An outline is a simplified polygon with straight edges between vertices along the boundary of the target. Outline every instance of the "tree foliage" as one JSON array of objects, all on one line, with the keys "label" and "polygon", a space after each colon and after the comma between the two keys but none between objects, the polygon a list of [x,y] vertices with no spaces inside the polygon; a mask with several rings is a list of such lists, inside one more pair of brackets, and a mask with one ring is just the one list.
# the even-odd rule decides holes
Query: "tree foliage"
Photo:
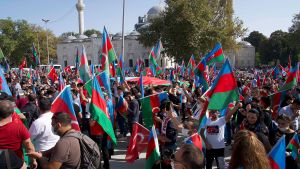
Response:
[{"label": "tree foliage", "polygon": [[198,56],[205,53],[213,47],[216,42],[221,42],[224,49],[231,49],[236,47],[235,39],[241,36],[246,31],[243,27],[242,21],[237,18],[233,18],[232,0],[187,0],[166,0],[167,7],[161,16],[150,21],[151,24],[148,27],[137,30],[141,33],[139,40],[146,46],[153,46],[159,38],[161,38],[165,51],[170,56],[174,56],[176,60],[181,60],[182,56],[186,61],[190,56],[192,54]]},{"label": "tree foliage", "polygon": [[[47,59],[46,40],[46,31],[41,28],[41,27],[31,24],[24,20],[20,20],[14,21],[9,18],[7,19],[0,19],[0,46],[9,63],[13,66],[18,66],[25,56],[29,67],[33,63],[31,58],[32,52],[32,43],[36,43],[35,44],[37,51],[39,45],[40,50],[36,52],[40,53],[41,63],[46,63]],[[49,43],[49,53],[51,58],[56,58],[56,47],[57,39],[51,31],[48,31]]]},{"label": "tree foliage", "polygon": [[92,34],[96,34],[99,38],[101,35],[101,34],[99,30],[93,29],[89,29],[85,31],[84,30],[84,35],[88,36],[89,38]]},{"label": "tree foliage", "polygon": [[257,31],[254,31],[250,33],[248,37],[244,38],[244,41],[246,41],[250,43],[257,49],[258,49],[262,41],[266,40],[267,38],[266,36],[261,33]]}]

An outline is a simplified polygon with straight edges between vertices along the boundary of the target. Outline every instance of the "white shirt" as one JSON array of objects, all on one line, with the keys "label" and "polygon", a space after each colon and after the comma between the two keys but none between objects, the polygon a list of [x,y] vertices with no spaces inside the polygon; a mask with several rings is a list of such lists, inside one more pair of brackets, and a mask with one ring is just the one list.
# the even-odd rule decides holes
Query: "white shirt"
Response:
[{"label": "white shirt", "polygon": [[210,117],[209,119],[208,117],[205,128],[206,129],[205,132],[207,141],[211,144],[212,148],[215,149],[225,148],[224,136],[225,124],[226,124],[225,117],[220,117],[222,118],[219,118],[215,121],[211,121]]},{"label": "white shirt", "polygon": [[[286,106],[280,109],[279,114],[280,115],[284,114],[284,115],[289,117],[291,119],[293,118],[294,114],[290,107],[290,105],[289,105],[287,106]],[[292,122],[292,129],[294,130],[298,130],[299,126],[298,128],[300,118],[298,117],[296,117]]]},{"label": "white shirt", "polygon": [[30,127],[29,131],[31,136],[31,140],[33,141],[36,151],[45,151],[50,149],[55,146],[56,142],[59,140],[59,136],[55,135],[52,131],[52,125],[51,125],[53,113],[49,112],[48,112],[40,115],[39,118],[34,121]]}]

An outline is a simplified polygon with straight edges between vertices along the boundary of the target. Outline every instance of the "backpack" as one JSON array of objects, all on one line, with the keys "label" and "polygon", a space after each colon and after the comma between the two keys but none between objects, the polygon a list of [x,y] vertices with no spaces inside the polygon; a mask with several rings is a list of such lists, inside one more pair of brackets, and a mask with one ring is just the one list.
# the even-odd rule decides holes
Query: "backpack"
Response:
[{"label": "backpack", "polygon": [[77,168],[84,169],[98,169],[98,168],[100,165],[100,151],[98,146],[92,139],[85,135],[80,132],[74,132],[67,134],[66,137],[74,137],[78,139],[80,144],[81,158],[80,163]]}]

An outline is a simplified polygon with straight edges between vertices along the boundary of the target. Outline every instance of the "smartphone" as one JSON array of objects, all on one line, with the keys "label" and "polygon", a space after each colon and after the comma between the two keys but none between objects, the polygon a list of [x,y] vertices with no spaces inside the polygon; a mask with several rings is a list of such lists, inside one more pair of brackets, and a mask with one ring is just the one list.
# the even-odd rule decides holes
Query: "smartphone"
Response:
[{"label": "smartphone", "polygon": [[171,109],[171,102],[167,102],[166,105],[166,111],[170,111]]}]

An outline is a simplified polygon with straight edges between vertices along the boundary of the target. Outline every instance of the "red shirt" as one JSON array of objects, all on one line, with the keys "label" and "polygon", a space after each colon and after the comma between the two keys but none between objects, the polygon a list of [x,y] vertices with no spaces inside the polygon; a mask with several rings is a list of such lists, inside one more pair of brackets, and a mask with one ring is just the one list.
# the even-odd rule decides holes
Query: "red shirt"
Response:
[{"label": "red shirt", "polygon": [[[82,96],[80,94],[80,99],[81,105],[85,105],[84,106],[87,104],[86,101],[84,101]],[[84,90],[82,91],[83,95],[87,98],[88,93],[86,89],[82,89]]]},{"label": "red shirt", "polygon": [[96,121],[93,126],[91,124],[90,127],[90,131],[91,135],[96,136],[103,135],[104,133],[103,129]]},{"label": "red shirt", "polygon": [[29,131],[27,129],[22,123],[19,123],[15,121],[14,121],[2,126],[0,126],[0,149],[10,149],[14,151],[15,151],[16,155],[22,159],[23,159],[22,144],[23,141],[29,139],[30,137]]}]

